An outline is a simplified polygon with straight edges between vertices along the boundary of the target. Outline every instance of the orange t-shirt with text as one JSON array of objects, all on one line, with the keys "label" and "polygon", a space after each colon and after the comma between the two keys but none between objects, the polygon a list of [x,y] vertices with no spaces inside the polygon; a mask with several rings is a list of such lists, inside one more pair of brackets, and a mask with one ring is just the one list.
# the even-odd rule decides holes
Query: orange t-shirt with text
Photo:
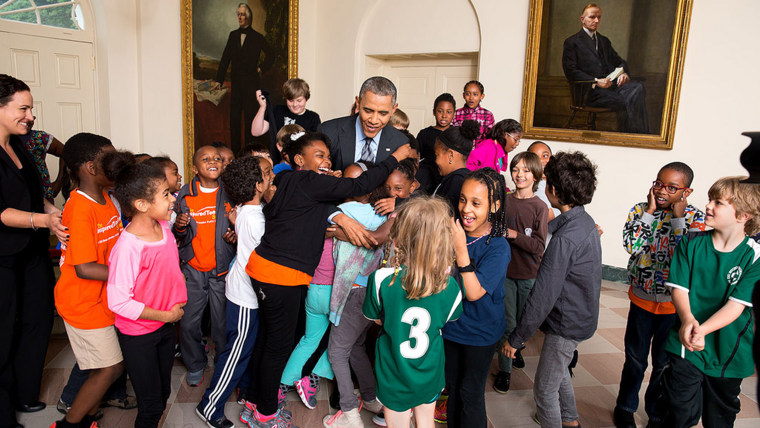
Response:
[{"label": "orange t-shirt with text", "polygon": [[58,312],[67,323],[78,329],[92,329],[103,328],[114,324],[114,315],[107,305],[106,281],[91,280],[78,278],[74,266],[92,262],[107,265],[110,253],[122,230],[122,225],[119,213],[107,192],[102,193],[107,203],[102,205],[77,189],[71,195],[64,208],[62,222],[69,230],[70,237],[68,242],[62,244],[62,254],[60,260],[60,268],[61,274],[55,288],[55,301]]},{"label": "orange t-shirt with text", "polygon": [[216,204],[218,187],[211,192],[203,192],[197,183],[198,189],[197,196],[186,196],[185,198],[189,211],[190,217],[194,219],[197,226],[196,234],[192,241],[192,245],[194,256],[188,263],[195,269],[201,272],[207,272],[213,270],[216,266],[215,237],[216,227]]}]

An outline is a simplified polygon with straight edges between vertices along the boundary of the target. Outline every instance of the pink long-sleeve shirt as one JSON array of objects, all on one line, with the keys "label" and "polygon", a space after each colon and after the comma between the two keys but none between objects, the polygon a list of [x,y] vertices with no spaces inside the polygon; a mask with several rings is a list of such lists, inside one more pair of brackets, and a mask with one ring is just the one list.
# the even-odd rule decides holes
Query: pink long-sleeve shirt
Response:
[{"label": "pink long-sleeve shirt", "polygon": [[[489,167],[499,172],[508,171],[508,157],[499,143],[491,139],[486,139],[477,144],[468,157],[467,164],[467,169],[474,170]],[[498,164],[501,160],[501,165]]]},{"label": "pink long-sleeve shirt", "polygon": [[175,304],[187,302],[187,292],[183,275],[180,269],[177,245],[167,223],[162,221],[163,236],[162,240],[154,242],[145,241],[125,229],[112,249],[109,260],[109,271],[107,287],[108,306],[115,314],[115,326],[121,333],[132,336],[149,334],[165,324],[159,321],[139,319],[145,307],[168,312]]}]

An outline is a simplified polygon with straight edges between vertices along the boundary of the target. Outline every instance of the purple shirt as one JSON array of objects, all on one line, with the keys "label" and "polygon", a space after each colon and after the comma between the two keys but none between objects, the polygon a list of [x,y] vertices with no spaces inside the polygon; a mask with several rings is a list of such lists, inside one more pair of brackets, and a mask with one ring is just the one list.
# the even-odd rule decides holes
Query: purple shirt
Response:
[{"label": "purple shirt", "polygon": [[322,254],[318,265],[315,270],[314,274],[311,281],[312,284],[327,285],[332,285],[335,272],[335,265],[333,255],[333,238],[327,238],[324,242]]}]

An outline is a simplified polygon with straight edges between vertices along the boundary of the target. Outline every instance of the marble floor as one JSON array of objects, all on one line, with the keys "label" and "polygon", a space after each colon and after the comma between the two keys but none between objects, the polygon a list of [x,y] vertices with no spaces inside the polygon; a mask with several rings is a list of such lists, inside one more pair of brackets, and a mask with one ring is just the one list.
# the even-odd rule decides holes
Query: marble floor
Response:
[{"label": "marble floor", "polygon": [[[593,337],[579,346],[580,357],[573,381],[581,424],[586,428],[613,426],[612,415],[624,358],[623,338],[629,304],[625,285],[604,281],[600,305],[599,329]],[[489,378],[485,393],[490,426],[496,428],[518,427],[539,428],[530,417],[535,411],[531,390],[543,337],[540,333],[529,341],[527,349],[523,352],[526,362],[526,369],[513,371],[510,391],[506,394],[499,394],[492,389],[493,376]],[[43,380],[41,398],[49,406],[43,411],[31,414],[19,414],[19,422],[30,428],[47,427],[62,416],[56,410],[55,406],[75,360],[64,335],[51,339]],[[207,372],[202,387],[191,388],[184,382],[185,368],[177,359],[172,376],[172,391],[161,426],[169,428],[186,428],[206,426],[193,411],[210,380],[212,368]],[[321,427],[322,416],[335,411],[329,409],[326,381],[319,393],[319,406],[314,410],[308,410],[294,393],[289,394],[287,408],[292,411],[294,425],[302,428]],[[760,416],[755,395],[757,377],[753,376],[743,381],[741,398],[742,410],[734,426],[747,428],[760,426]],[[137,410],[121,410],[106,407],[100,426],[105,428],[132,427]],[[231,400],[226,405],[226,416],[237,425],[243,427],[238,417],[241,406]],[[641,409],[636,415],[638,426],[645,426],[647,418]],[[363,415],[367,427],[375,426],[371,421],[371,414]],[[497,366],[494,358],[493,373]]]}]

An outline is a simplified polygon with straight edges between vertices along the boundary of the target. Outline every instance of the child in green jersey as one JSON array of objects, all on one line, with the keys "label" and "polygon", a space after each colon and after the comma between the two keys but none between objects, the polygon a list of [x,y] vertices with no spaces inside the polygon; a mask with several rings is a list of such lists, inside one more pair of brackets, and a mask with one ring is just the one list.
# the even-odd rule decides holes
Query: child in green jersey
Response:
[{"label": "child in green jersey", "polygon": [[670,358],[670,364],[663,376],[663,398],[657,403],[667,414],[661,426],[672,428],[694,426],[701,420],[705,427],[732,426],[740,409],[739,395],[742,379],[753,375],[752,343],[753,339],[752,293],[756,283],[760,280],[760,245],[747,236],[760,232],[760,186],[741,182],[742,177],[727,177],[719,180],[708,190],[709,200],[705,212],[705,225],[714,228],[710,231],[689,233],[679,243],[673,256],[667,286],[671,287],[672,299],[680,321],[670,333],[664,347]]},{"label": "child in green jersey", "polygon": [[448,273],[453,263],[453,237],[450,225],[450,207],[441,199],[420,197],[408,200],[400,209],[390,232],[395,254],[389,267],[379,269],[370,276],[363,311],[365,316],[384,327],[376,343],[376,358],[377,396],[385,407],[385,419],[388,427],[410,427],[410,409],[414,409],[416,427],[434,427],[433,414],[436,400],[445,384],[444,368],[444,348],[440,330],[447,322],[458,318],[462,311],[462,294],[457,283]]}]

